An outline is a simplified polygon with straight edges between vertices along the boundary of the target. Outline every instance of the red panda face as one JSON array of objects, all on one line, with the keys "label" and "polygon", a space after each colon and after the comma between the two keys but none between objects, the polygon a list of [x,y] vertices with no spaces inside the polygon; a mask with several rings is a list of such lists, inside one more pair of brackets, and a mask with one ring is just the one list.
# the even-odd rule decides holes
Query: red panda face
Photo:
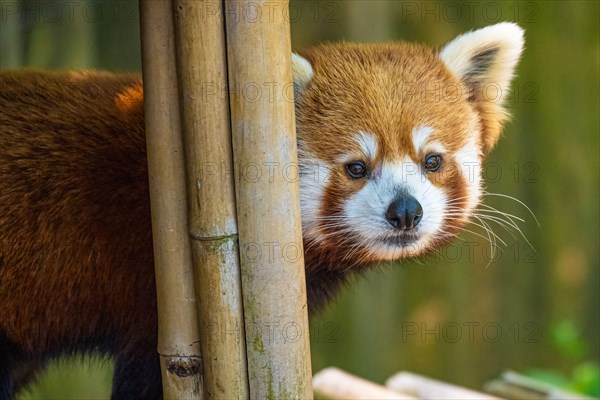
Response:
[{"label": "red panda face", "polygon": [[323,252],[321,256],[337,262],[361,263],[419,255],[449,241],[468,220],[470,214],[479,202],[481,189],[481,160],[497,140],[505,114],[501,105],[508,89],[511,76],[523,46],[523,31],[514,24],[503,23],[460,36],[438,53],[423,46],[403,43],[362,45],[352,44],[325,45],[308,51],[302,57],[294,55],[294,68],[303,229],[308,253],[313,246]]}]

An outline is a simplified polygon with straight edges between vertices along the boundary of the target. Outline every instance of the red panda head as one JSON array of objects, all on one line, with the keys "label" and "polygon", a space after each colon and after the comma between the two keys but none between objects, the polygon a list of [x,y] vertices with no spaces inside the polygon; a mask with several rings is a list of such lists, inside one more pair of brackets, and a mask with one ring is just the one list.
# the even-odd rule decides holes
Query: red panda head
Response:
[{"label": "red panda head", "polygon": [[506,117],[502,104],[506,97],[514,69],[523,49],[523,31],[514,23],[501,23],[459,36],[438,52],[420,45],[403,43],[371,44],[337,44],[320,46],[293,57],[299,156],[303,230],[308,254],[312,246],[331,262],[347,261],[361,263],[419,255],[449,241],[467,221],[480,200],[482,159],[497,141]]}]

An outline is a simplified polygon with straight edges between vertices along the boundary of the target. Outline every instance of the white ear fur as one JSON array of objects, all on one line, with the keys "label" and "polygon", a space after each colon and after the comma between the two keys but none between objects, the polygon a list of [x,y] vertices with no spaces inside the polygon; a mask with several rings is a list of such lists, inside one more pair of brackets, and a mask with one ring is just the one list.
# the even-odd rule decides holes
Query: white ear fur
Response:
[{"label": "white ear fur", "polygon": [[449,69],[462,80],[466,83],[472,85],[479,85],[494,84],[499,86],[501,98],[496,100],[504,100],[508,91],[514,70],[523,50],[524,42],[524,30],[514,23],[504,22],[460,35],[445,46],[440,53],[439,56]]},{"label": "white ear fur", "polygon": [[292,53],[292,68],[294,84],[294,90],[296,95],[300,93],[301,91],[312,78],[314,73],[311,63],[303,57],[295,53]]}]

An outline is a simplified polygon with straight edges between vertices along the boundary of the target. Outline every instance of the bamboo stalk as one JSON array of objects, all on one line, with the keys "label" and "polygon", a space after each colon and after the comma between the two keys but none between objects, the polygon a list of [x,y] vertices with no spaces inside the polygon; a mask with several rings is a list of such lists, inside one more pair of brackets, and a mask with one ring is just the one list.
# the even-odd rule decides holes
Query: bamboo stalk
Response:
[{"label": "bamboo stalk", "polygon": [[377,400],[416,400],[419,398],[404,394],[392,391],[384,387],[355,376],[333,367],[329,367],[318,372],[313,379],[313,385],[315,396],[325,399],[332,400],[366,400],[370,399]]},{"label": "bamboo stalk", "polygon": [[140,5],[147,147],[158,308],[159,327],[158,350],[160,356],[164,399],[199,399],[201,395],[201,364],[198,326],[190,249],[187,237],[187,209],[184,164],[179,112],[171,8],[170,0],[142,0]]},{"label": "bamboo stalk", "polygon": [[211,0],[174,0],[173,5],[175,22],[178,74],[181,91],[180,97],[185,141],[188,179],[188,198],[190,206],[189,226],[193,260],[195,265],[203,362],[204,393],[207,399],[248,399],[248,385],[240,272],[235,204],[230,125],[227,91],[227,72],[222,3]]},{"label": "bamboo stalk", "polygon": [[239,233],[248,369],[251,399],[312,399],[310,357],[304,264],[301,233],[291,59],[290,27],[287,18],[288,1],[225,0],[225,12],[233,146],[236,175],[236,198]]}]

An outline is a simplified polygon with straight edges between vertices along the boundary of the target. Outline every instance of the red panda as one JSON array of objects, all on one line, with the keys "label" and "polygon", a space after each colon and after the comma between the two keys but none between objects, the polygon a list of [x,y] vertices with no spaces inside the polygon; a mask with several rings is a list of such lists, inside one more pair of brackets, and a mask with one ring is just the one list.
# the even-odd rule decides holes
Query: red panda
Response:
[{"label": "red panda", "polygon": [[[100,351],[115,358],[116,363],[112,399],[159,399],[161,395],[160,370],[156,351],[157,325],[144,127],[142,82],[140,76],[95,72],[66,72],[2,71],[0,81],[0,400],[9,399],[26,385],[47,360],[69,353]],[[375,262],[421,255],[450,241],[468,221],[481,196],[480,163],[498,139],[507,116],[502,105],[523,47],[523,30],[513,23],[501,23],[459,36],[437,52],[422,45],[403,43],[323,45],[292,56],[300,171],[301,206],[309,307],[314,309],[331,297],[349,274]]]}]

